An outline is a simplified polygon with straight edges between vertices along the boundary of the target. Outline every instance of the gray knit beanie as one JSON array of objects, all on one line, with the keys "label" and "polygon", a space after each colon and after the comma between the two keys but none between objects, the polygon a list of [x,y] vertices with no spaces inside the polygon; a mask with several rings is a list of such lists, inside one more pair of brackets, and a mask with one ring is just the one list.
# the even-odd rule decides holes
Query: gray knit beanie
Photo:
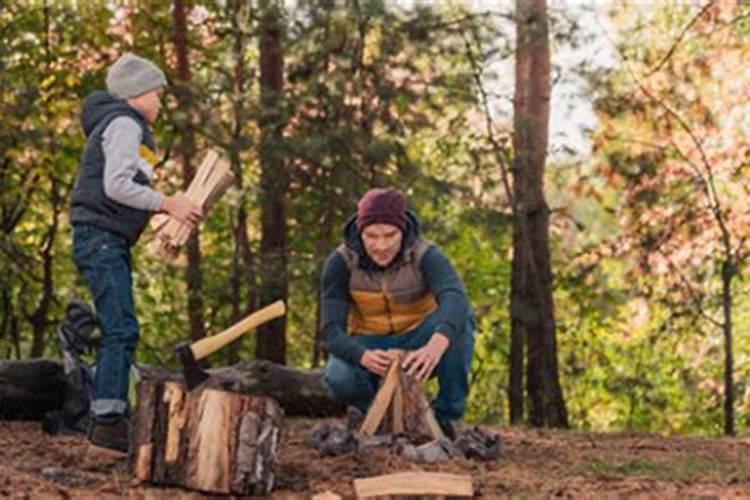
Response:
[{"label": "gray knit beanie", "polygon": [[106,82],[108,92],[119,99],[127,99],[138,96],[167,85],[164,72],[151,62],[131,53],[125,53],[108,70]]}]

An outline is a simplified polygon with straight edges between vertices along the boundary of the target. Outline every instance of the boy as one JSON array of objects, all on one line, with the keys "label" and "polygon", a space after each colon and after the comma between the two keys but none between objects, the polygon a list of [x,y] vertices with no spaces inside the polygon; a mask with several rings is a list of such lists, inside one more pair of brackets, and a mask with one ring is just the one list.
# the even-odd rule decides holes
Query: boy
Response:
[{"label": "boy", "polygon": [[136,243],[154,212],[165,212],[185,223],[194,225],[202,218],[202,210],[182,193],[166,196],[150,187],[155,159],[155,146],[150,127],[156,119],[160,106],[160,94],[167,83],[164,73],[151,62],[128,52],[121,57],[109,68],[106,80],[107,92],[97,91],[86,98],[83,109],[82,124],[87,140],[71,199],[70,219],[73,230],[73,256],[77,267],[94,299],[102,338],[97,360],[92,405],[92,424],[89,430],[89,441],[96,445],[125,452],[129,444],[129,427],[127,398],[130,368],[139,335],[139,327],[134,308],[130,249]]}]

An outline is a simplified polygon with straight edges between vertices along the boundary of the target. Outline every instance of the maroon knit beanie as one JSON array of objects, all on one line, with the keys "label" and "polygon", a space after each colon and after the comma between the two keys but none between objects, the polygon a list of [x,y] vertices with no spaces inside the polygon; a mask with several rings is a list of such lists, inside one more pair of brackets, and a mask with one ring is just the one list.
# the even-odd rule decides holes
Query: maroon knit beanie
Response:
[{"label": "maroon knit beanie", "polygon": [[398,190],[391,188],[375,188],[368,191],[358,202],[357,227],[360,232],[368,225],[377,223],[390,224],[399,228],[402,232],[406,231],[407,226],[406,207],[406,202],[404,197]]}]

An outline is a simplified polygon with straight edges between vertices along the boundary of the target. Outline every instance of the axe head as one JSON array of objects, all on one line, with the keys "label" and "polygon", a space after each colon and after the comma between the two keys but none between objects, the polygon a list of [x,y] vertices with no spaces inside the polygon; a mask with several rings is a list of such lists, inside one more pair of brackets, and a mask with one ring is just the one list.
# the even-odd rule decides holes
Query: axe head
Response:
[{"label": "axe head", "polygon": [[184,379],[188,390],[192,390],[193,389],[208,379],[209,375],[200,367],[197,360],[195,358],[189,342],[183,342],[174,347],[174,351],[183,368]]}]

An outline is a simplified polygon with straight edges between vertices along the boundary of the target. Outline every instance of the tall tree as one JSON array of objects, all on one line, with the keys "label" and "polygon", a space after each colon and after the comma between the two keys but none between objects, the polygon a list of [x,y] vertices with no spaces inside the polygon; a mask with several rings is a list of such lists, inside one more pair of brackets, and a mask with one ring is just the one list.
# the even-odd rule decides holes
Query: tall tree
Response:
[{"label": "tall tree", "polygon": [[[179,135],[177,150],[182,167],[184,189],[186,190],[195,175],[195,168],[192,163],[192,159],[195,153],[194,134],[194,126],[192,122],[190,84],[191,76],[188,43],[188,35],[185,4],[183,0],[174,0],[173,11],[173,19],[174,27],[173,36],[176,58],[176,73],[178,84],[175,88],[179,111],[179,117],[176,121]],[[195,340],[205,337],[205,326],[204,321],[200,242],[200,235],[199,230],[196,226],[186,245],[187,260],[186,277],[188,291],[187,298],[190,337]]]},{"label": "tall tree", "polygon": [[511,319],[511,367],[510,390],[511,420],[516,423],[520,420],[523,408],[521,385],[522,357],[525,342],[526,354],[526,387],[530,402],[529,420],[533,426],[567,427],[567,415],[559,380],[549,245],[549,208],[544,197],[544,175],[547,150],[550,107],[550,54],[546,0],[516,0],[516,26],[517,40],[515,70],[513,185],[514,220],[510,315]]},{"label": "tall tree", "polygon": [[[261,202],[261,221],[260,276],[261,280],[260,301],[262,306],[279,299],[286,300],[288,295],[286,197],[289,184],[289,178],[283,152],[282,135],[285,119],[284,102],[283,98],[284,68],[282,48],[282,13],[278,0],[263,0],[261,4],[260,49],[260,124]],[[284,364],[286,360],[286,319],[282,317],[260,327],[256,347],[256,357]]]},{"label": "tall tree", "polygon": [[[248,235],[248,196],[244,187],[246,183],[241,154],[245,148],[246,138],[244,134],[244,128],[248,113],[246,103],[248,86],[250,77],[246,61],[247,40],[251,37],[245,32],[250,16],[250,4],[243,0],[235,0],[227,5],[231,10],[230,23],[233,40],[231,49],[234,67],[232,83],[232,118],[229,153],[231,167],[236,179],[236,187],[241,194],[236,207],[236,215],[233,224],[234,247],[232,254],[230,284],[231,288],[232,322],[236,322],[257,307],[255,257]],[[228,351],[228,364],[236,363],[239,359],[239,351],[242,339],[238,339]]]}]

